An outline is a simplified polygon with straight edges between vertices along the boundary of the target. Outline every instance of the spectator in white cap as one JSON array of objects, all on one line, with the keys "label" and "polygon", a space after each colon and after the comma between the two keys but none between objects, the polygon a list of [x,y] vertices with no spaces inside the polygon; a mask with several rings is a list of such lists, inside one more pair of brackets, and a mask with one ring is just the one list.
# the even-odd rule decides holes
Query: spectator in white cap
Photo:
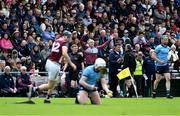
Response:
[{"label": "spectator in white cap", "polygon": [[124,30],[124,36],[122,38],[124,43],[127,44],[131,44],[131,39],[129,37],[129,31],[128,30]]}]

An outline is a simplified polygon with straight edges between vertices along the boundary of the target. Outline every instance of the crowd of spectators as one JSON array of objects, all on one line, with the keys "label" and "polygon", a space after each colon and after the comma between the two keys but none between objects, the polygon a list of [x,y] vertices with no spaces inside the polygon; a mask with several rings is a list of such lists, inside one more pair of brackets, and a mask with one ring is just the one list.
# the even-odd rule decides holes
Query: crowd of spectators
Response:
[{"label": "crowd of spectators", "polygon": [[[99,57],[104,58],[107,62],[111,62],[109,56],[113,49],[119,50],[117,61],[113,63],[121,65],[124,64],[118,59],[123,57],[125,53],[125,45],[130,44],[132,45],[135,56],[141,51],[143,57],[149,56],[149,48],[153,49],[161,43],[160,39],[163,34],[167,35],[169,39],[169,45],[172,49],[171,54],[175,53],[177,55],[170,55],[170,59],[174,62],[177,62],[174,68],[179,69],[180,45],[180,0],[1,0],[0,5],[0,72],[7,72],[4,68],[5,66],[9,66],[13,72],[21,72],[21,66],[25,66],[28,72],[32,72],[38,69],[41,73],[45,71],[44,65],[47,57],[49,55],[53,41],[61,36],[63,31],[66,30],[72,32],[72,40],[69,44],[69,48],[74,44],[78,45],[79,52],[83,57],[85,66],[93,64],[96,58]],[[15,73],[11,74],[18,79],[19,75]],[[70,48],[68,52],[72,52]],[[118,48],[116,48],[118,44]]]}]

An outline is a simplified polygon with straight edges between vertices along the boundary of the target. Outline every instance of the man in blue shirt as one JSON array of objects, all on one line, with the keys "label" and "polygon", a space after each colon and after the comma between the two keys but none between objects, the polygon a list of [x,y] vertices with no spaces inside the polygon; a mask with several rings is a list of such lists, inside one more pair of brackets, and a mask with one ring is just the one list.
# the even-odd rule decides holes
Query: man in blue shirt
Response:
[{"label": "man in blue shirt", "polygon": [[156,62],[156,81],[155,79],[153,88],[152,97],[155,98],[156,96],[156,91],[158,84],[162,78],[162,76],[164,76],[166,80],[166,97],[168,98],[172,98],[174,97],[170,95],[170,74],[169,70],[168,57],[167,58],[168,54],[170,48],[166,45],[168,44],[168,39],[167,35],[163,35],[161,39],[161,44],[156,47],[154,52],[152,53],[152,57]]},{"label": "man in blue shirt", "polygon": [[109,90],[107,84],[106,80],[105,79],[103,74],[104,70],[105,68],[106,70],[106,62],[101,58],[97,58],[94,65],[91,65],[85,68],[85,70],[83,72],[82,77],[81,77],[79,82],[80,86],[80,89],[75,102],[78,104],[86,104],[86,102],[89,96],[91,100],[92,105],[93,104],[97,104],[97,105],[101,104],[101,100],[99,94],[97,90],[98,89],[97,86],[97,82],[100,81],[103,89],[105,90],[107,94],[112,96],[112,91]]}]

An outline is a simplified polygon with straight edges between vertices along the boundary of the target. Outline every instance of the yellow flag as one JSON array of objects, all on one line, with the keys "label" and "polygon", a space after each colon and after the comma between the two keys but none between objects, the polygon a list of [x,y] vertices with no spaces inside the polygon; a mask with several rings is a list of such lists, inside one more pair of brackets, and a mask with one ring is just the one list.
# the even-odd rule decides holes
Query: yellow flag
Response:
[{"label": "yellow flag", "polygon": [[128,77],[132,75],[131,74],[129,68],[128,67],[124,69],[117,74],[117,76],[120,80]]}]

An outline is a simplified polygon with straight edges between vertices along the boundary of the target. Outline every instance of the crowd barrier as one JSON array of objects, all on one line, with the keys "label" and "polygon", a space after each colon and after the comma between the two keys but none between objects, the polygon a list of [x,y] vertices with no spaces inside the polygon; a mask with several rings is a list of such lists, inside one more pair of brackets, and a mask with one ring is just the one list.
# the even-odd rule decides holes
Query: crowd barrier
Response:
[{"label": "crowd barrier", "polygon": [[[171,78],[172,78],[171,83],[171,91],[174,96],[178,96],[179,98],[180,94],[180,86],[179,88],[180,80],[180,71],[176,70],[170,70]],[[48,82],[48,79],[47,72],[37,72],[39,73],[30,74],[31,81],[37,86]],[[164,96],[166,91],[165,88],[165,79],[161,80],[163,81],[160,81],[158,88],[158,94],[159,92],[158,96]],[[58,83],[59,81],[58,85],[62,86],[64,86],[60,84],[63,84],[65,82],[65,78],[63,77],[62,79],[61,77],[64,72],[60,72],[60,73],[57,79],[58,79]],[[14,74],[14,73],[16,74],[20,72],[11,72],[9,73]],[[13,77],[14,81],[15,83],[16,81],[16,77]],[[106,75],[107,80],[108,79],[108,75]],[[2,72],[0,73],[1,75],[2,73]],[[31,72],[26,72],[29,73]],[[67,72],[66,73],[67,75]]]}]

